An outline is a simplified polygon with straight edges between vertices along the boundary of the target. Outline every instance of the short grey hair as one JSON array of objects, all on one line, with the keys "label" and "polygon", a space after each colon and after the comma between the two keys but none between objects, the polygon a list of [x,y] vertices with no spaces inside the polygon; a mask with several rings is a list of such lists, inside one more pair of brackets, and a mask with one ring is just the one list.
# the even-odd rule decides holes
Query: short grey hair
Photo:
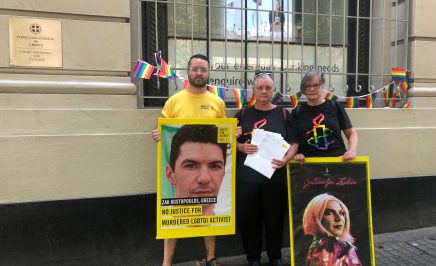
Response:
[{"label": "short grey hair", "polygon": [[253,87],[256,87],[257,85],[257,80],[260,79],[265,79],[265,78],[270,80],[271,86],[274,90],[275,86],[274,81],[270,75],[268,74],[261,74],[256,76],[255,76],[253,84]]},{"label": "short grey hair", "polygon": [[300,87],[300,91],[302,91],[303,90],[305,85],[306,85],[306,82],[314,78],[316,78],[320,81],[323,86],[325,82],[324,74],[322,72],[314,70],[306,73],[301,81]]}]

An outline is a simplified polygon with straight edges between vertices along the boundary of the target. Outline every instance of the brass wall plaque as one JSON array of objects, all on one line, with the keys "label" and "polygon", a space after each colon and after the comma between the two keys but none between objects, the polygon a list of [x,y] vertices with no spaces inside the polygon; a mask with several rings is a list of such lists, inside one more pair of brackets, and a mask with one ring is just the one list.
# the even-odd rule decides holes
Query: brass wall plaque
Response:
[{"label": "brass wall plaque", "polygon": [[46,19],[19,17],[11,17],[9,20],[9,34],[10,56],[10,66],[37,67],[51,67],[62,68],[62,31],[61,20],[51,19]]}]

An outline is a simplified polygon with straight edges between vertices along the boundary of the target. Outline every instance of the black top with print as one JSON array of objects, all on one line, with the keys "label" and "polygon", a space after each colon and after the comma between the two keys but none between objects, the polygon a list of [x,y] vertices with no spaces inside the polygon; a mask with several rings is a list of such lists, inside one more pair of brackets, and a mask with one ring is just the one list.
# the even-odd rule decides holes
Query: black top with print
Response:
[{"label": "black top with print", "polygon": [[[263,129],[267,131],[278,133],[290,144],[297,143],[298,141],[296,130],[295,122],[290,113],[285,109],[281,107],[276,107],[270,110],[266,111],[259,110],[252,106],[240,110],[235,116],[238,120],[238,124],[242,129],[242,134],[238,139],[238,143],[250,143],[253,129]],[[247,155],[242,152],[237,152],[236,175],[238,179],[255,183],[278,182],[286,179],[286,167],[284,167],[277,169],[270,180],[266,177],[250,167],[243,165]]]},{"label": "black top with print", "polygon": [[310,106],[306,103],[302,103],[300,107],[295,108],[292,112],[292,115],[296,122],[298,131],[299,143],[299,153],[301,153],[307,157],[334,157],[343,155],[346,151],[346,148],[341,133],[342,130],[352,128],[351,122],[344,108],[341,104],[326,99],[325,102],[317,106]]}]

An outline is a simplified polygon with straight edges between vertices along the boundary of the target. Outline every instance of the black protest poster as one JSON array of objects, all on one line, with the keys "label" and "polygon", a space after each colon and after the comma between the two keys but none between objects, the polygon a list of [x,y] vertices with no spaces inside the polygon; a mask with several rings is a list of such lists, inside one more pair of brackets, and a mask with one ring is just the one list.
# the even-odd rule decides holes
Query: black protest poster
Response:
[{"label": "black protest poster", "polygon": [[291,264],[316,266],[321,265],[375,265],[373,238],[370,191],[369,161],[367,157],[358,157],[350,162],[343,162],[341,158],[329,158],[306,158],[306,162],[301,165],[295,162],[289,163],[289,202],[291,245]]}]

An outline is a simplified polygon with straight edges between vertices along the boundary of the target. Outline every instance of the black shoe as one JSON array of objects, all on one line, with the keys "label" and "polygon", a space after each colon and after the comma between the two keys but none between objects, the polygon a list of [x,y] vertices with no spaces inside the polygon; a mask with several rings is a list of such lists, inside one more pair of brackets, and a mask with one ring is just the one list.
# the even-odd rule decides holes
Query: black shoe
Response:
[{"label": "black shoe", "polygon": [[254,262],[249,262],[249,266],[260,266],[261,265],[259,261],[252,261]]},{"label": "black shoe", "polygon": [[206,262],[206,266],[219,266],[221,264],[218,260],[217,258],[212,258],[212,259]]},{"label": "black shoe", "polygon": [[285,264],[282,264],[281,259],[278,259],[273,261],[269,264],[272,266],[281,266]]}]

